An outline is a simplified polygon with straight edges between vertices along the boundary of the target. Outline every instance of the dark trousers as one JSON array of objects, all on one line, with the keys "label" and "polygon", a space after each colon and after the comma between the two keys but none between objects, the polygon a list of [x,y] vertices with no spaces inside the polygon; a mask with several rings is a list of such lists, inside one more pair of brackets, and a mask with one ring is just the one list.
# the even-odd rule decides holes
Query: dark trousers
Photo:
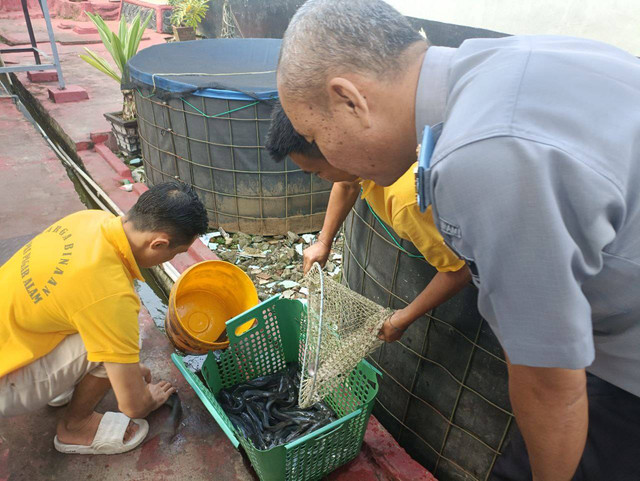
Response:
[{"label": "dark trousers", "polygon": [[[640,398],[593,375],[587,373],[587,388],[589,407],[589,419],[588,434],[584,453],[572,481],[640,481]],[[523,438],[518,431],[497,461],[489,481],[532,481],[532,476],[529,461]]]}]

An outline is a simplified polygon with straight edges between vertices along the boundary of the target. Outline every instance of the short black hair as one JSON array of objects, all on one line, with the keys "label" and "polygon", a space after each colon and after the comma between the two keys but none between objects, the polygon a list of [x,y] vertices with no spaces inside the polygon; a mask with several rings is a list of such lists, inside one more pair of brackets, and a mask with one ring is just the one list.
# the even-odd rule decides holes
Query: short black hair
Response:
[{"label": "short black hair", "polygon": [[292,153],[302,154],[308,157],[320,159],[324,157],[315,142],[310,143],[296,131],[279,102],[277,102],[273,108],[271,116],[271,122],[265,147],[274,161],[279,162]]},{"label": "short black hair", "polygon": [[208,229],[208,217],[205,207],[191,185],[177,181],[170,181],[155,185],[141,195],[135,204],[126,215],[126,220],[132,222],[136,230],[146,232],[165,232],[169,236],[171,246],[181,246],[189,244],[195,236],[205,234]]}]

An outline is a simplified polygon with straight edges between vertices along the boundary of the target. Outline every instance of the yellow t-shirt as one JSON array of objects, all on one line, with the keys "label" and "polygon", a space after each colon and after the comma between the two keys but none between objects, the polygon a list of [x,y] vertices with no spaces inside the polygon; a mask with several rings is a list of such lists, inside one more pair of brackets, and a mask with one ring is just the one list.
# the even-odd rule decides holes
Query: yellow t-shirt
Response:
[{"label": "yellow t-shirt", "polygon": [[362,191],[362,199],[366,200],[380,219],[392,228],[400,237],[413,243],[429,263],[439,271],[445,272],[458,270],[464,266],[464,262],[455,255],[446,245],[442,237],[435,226],[430,205],[424,213],[420,212],[416,197],[414,170],[415,164],[394,183],[387,187],[382,187],[369,180],[361,181]]},{"label": "yellow t-shirt", "polygon": [[34,361],[50,352],[68,335],[79,333],[83,339],[90,361],[101,362],[134,363],[139,361],[139,344],[138,317],[140,302],[134,288],[133,278],[143,280],[124,231],[121,218],[102,211],[88,210],[72,214],[53,224],[18,251],[0,269],[0,377]]}]

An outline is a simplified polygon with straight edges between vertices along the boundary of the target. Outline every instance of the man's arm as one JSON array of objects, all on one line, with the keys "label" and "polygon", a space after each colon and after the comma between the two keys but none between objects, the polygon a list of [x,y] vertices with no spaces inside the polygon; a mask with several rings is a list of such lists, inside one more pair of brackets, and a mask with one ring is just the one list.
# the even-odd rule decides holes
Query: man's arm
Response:
[{"label": "man's arm", "polygon": [[438,272],[432,279],[425,288],[409,305],[402,309],[396,311],[383,325],[380,331],[379,338],[388,342],[393,342],[401,338],[404,331],[417,319],[430,310],[436,307],[452,297],[464,287],[471,279],[468,267],[464,266],[457,271],[447,272]]},{"label": "man's arm", "polygon": [[303,260],[303,268],[305,275],[312,266],[314,262],[318,262],[323,267],[329,255],[333,241],[340,228],[357,199],[360,189],[359,182],[344,182],[334,183],[331,192],[323,225],[322,230],[315,243],[304,251]]},{"label": "man's arm", "polygon": [[153,384],[147,384],[146,379],[151,380],[149,370],[136,363],[127,364],[119,363],[105,363],[106,370],[117,400],[119,410],[130,418],[143,418],[166,402],[169,396],[177,390],[169,382],[163,381]]},{"label": "man's arm", "polygon": [[528,451],[534,481],[570,481],[579,463],[586,441],[588,422],[588,407],[585,369],[542,368],[508,364],[509,374],[509,390],[512,407]]},{"label": "man's arm", "polygon": [[583,451],[587,426],[587,403],[584,384],[584,368],[593,362],[595,355],[591,304],[582,286],[599,273],[603,265],[603,249],[614,240],[626,212],[624,198],[615,182],[568,152],[549,144],[508,136],[498,136],[466,144],[432,166],[431,189],[435,220],[447,229],[445,240],[462,256],[475,263],[479,293],[478,305],[483,316],[491,325],[514,366],[510,367],[510,393],[515,414],[529,451],[535,480],[570,480]]}]

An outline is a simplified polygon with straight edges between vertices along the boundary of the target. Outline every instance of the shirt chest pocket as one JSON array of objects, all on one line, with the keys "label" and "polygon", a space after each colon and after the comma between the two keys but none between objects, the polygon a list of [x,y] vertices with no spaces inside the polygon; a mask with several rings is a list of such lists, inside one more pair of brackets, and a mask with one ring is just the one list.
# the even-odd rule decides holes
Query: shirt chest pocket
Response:
[{"label": "shirt chest pocket", "polygon": [[479,288],[481,283],[478,268],[474,258],[471,256],[463,254],[462,239],[462,235],[460,227],[452,223],[442,219],[439,219],[439,227],[445,243],[460,259],[464,260],[471,274],[472,280],[475,286]]}]

